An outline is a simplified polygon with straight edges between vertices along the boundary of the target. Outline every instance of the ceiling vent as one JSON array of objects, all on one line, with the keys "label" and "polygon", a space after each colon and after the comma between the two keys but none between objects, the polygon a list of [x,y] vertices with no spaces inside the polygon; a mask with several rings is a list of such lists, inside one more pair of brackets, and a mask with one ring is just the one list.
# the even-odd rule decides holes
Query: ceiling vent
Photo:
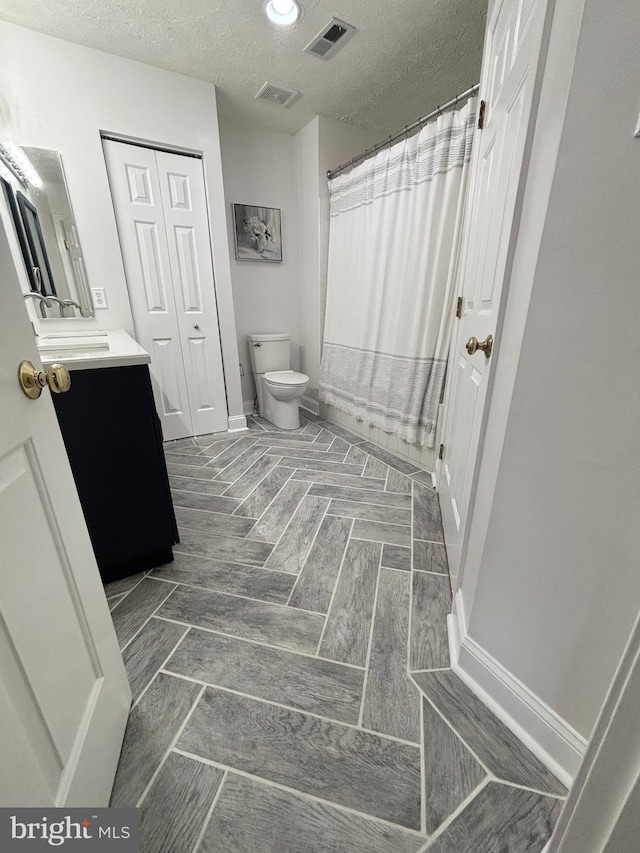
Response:
[{"label": "ceiling vent", "polygon": [[303,50],[321,59],[328,60],[357,32],[355,27],[337,18],[333,17],[329,22],[321,31]]},{"label": "ceiling vent", "polygon": [[299,92],[281,85],[266,81],[255,96],[255,99],[265,101],[280,106],[284,107],[288,106],[299,96]]}]

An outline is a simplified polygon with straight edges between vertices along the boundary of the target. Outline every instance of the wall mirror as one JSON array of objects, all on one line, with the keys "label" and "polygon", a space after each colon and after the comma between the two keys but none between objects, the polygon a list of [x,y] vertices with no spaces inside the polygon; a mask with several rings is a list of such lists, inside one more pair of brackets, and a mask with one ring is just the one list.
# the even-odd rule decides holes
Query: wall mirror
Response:
[{"label": "wall mirror", "polygon": [[45,301],[36,297],[38,314],[44,318],[68,318],[93,316],[93,306],[83,257],[60,156],[57,151],[31,147],[21,147],[11,144],[0,144],[0,157],[5,167],[2,171],[2,183],[12,215],[32,292],[44,297]]}]

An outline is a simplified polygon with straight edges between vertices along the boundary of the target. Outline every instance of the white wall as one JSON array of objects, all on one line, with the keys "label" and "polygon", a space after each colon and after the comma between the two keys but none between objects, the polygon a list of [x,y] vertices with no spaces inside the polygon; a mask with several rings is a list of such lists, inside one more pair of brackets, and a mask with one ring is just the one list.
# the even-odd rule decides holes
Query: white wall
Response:
[{"label": "white wall", "polygon": [[[290,134],[234,123],[226,115],[220,115],[220,132],[228,246],[230,255],[239,361],[243,364],[245,374],[242,380],[242,395],[245,403],[252,402],[255,395],[247,337],[249,333],[286,331],[292,334],[292,367],[300,370],[300,256],[299,249],[300,221],[305,215],[298,208],[294,137]],[[232,207],[234,203],[280,208],[283,240],[283,263],[235,260]]]},{"label": "white wall", "polygon": [[[587,0],[557,161],[545,220],[483,554],[478,566],[465,568],[462,584],[470,638],[558,717],[587,739],[640,606],[640,526],[639,473],[640,397],[638,340],[640,245],[640,140],[632,137],[640,109],[640,53],[640,7],[635,0],[617,0],[613,5]],[[539,126],[535,144],[545,146],[549,127]],[[477,494],[491,487],[481,466]],[[557,15],[567,10],[573,0],[557,0]],[[543,86],[541,103],[554,81],[550,76]],[[527,241],[529,232],[522,227],[518,245]],[[497,367],[494,397],[499,394],[500,373]]]},{"label": "white wall", "polygon": [[0,22],[0,132],[18,144],[59,150],[62,159],[91,286],[105,288],[110,309],[98,312],[94,322],[105,328],[123,328],[134,331],[100,137],[102,131],[181,149],[202,152],[211,221],[212,244],[226,386],[230,417],[242,414],[222,178],[215,90],[210,84]]}]

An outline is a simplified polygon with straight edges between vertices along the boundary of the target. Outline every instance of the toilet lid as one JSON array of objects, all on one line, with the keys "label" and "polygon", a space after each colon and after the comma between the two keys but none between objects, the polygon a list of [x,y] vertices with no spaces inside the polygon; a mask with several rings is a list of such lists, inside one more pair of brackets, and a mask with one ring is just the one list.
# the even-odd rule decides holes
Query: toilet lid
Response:
[{"label": "toilet lid", "polygon": [[280,385],[300,385],[305,384],[309,381],[309,377],[304,374],[293,371],[278,371],[274,372],[269,372],[264,374],[265,380],[273,384]]}]

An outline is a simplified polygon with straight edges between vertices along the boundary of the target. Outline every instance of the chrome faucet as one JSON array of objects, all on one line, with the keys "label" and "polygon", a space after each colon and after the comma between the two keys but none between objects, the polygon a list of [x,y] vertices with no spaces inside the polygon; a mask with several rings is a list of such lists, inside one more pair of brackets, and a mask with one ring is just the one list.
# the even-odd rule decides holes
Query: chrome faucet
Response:
[{"label": "chrome faucet", "polygon": [[78,309],[80,313],[80,315],[84,317],[84,312],[82,306],[72,299],[68,298],[63,300],[63,305],[66,307],[74,307]]},{"label": "chrome faucet", "polygon": [[24,299],[26,300],[30,298],[39,300],[40,306],[41,315],[44,319],[47,317],[45,307],[51,307],[51,302],[49,301],[49,297],[46,297],[32,290],[31,292],[23,294]]},{"label": "chrome faucet", "polygon": [[57,297],[52,295],[47,295],[47,299],[51,302],[57,303],[59,307],[60,317],[64,318],[65,314],[64,313],[65,304],[64,301]]}]

